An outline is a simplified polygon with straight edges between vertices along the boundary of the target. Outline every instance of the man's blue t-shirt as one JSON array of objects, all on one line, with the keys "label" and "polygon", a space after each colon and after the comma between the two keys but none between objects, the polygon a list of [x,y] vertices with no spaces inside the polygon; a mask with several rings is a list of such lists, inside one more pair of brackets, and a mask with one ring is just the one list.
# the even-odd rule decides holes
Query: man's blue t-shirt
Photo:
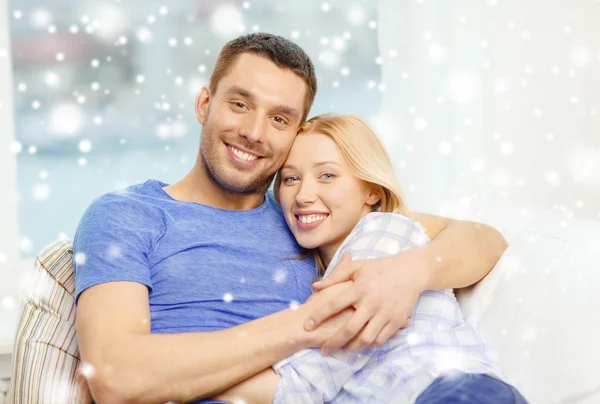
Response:
[{"label": "man's blue t-shirt", "polygon": [[305,302],[312,292],[311,285],[318,275],[313,257],[298,259],[303,253],[286,225],[280,208],[271,193],[267,194],[263,204],[258,208],[244,211],[224,210],[196,203],[178,201],[169,196],[162,188],[168,185],[155,180],[149,180],[144,183],[104,195],[94,201],[86,211],[79,225],[74,239],[76,298],[88,288],[98,284],[114,281],[128,281],[141,283],[148,286],[152,333],[174,333],[218,330],[238,325],[288,308],[294,304]]}]

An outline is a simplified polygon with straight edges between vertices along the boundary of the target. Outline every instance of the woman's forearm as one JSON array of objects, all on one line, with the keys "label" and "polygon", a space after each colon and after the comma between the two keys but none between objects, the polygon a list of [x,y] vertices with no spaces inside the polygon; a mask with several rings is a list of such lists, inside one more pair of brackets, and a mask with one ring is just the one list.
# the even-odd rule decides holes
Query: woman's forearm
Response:
[{"label": "woman's forearm", "polygon": [[255,375],[235,386],[212,398],[220,400],[231,402],[240,402],[256,404],[272,404],[274,395],[281,378],[272,368],[268,368],[263,371]]}]

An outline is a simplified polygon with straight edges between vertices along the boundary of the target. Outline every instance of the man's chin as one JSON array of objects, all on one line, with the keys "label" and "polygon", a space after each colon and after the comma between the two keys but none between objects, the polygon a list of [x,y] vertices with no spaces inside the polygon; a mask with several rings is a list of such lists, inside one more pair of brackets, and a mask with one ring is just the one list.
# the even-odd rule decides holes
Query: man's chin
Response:
[{"label": "man's chin", "polygon": [[244,181],[234,178],[230,178],[219,182],[220,186],[225,189],[232,193],[241,194],[254,194],[263,193],[267,191],[269,184],[263,185],[258,181]]}]

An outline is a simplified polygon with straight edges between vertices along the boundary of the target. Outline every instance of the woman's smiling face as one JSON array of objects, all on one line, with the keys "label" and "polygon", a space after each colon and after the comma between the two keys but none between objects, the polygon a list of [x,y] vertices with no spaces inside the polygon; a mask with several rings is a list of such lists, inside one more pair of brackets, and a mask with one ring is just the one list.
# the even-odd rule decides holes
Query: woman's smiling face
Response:
[{"label": "woman's smiling face", "polygon": [[335,252],[361,218],[372,211],[372,206],[380,198],[372,192],[369,184],[355,177],[349,170],[347,162],[334,140],[325,134],[311,132],[298,135],[293,144],[288,157],[281,171],[281,179],[279,187],[279,199],[286,221],[297,241],[302,247],[310,249],[318,248],[327,264]]}]

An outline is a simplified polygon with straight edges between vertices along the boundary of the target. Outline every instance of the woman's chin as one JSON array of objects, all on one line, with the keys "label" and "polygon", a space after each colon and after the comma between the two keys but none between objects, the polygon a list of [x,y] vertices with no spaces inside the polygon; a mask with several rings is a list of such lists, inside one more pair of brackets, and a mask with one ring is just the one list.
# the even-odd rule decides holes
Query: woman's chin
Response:
[{"label": "woman's chin", "polygon": [[322,243],[314,238],[310,238],[305,236],[299,236],[301,237],[296,237],[297,243],[302,247],[305,249],[309,249],[310,250],[318,248]]}]

